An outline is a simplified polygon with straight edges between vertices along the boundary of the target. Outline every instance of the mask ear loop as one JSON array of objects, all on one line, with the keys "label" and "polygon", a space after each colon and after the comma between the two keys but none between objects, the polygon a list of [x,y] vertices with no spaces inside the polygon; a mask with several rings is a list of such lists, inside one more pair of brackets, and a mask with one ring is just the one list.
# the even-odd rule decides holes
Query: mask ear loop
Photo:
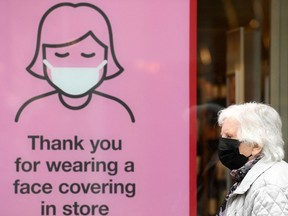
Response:
[{"label": "mask ear loop", "polygon": [[47,62],[49,61],[45,59],[44,58],[43,63],[51,70],[54,68],[51,63]]},{"label": "mask ear loop", "polygon": [[[254,146],[252,147],[258,147],[260,146],[256,143],[251,144]],[[252,153],[246,158],[250,158],[251,156],[255,157],[254,156]],[[255,154],[255,156],[256,156],[256,155]]]},{"label": "mask ear loop", "polygon": [[100,70],[107,64],[107,60],[103,60],[96,68],[96,70]]}]

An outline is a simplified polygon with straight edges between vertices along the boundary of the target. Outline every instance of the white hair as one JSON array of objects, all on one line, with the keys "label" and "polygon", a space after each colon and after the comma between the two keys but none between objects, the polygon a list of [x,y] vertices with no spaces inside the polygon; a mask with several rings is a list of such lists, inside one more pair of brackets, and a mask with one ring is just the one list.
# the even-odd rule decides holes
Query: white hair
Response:
[{"label": "white hair", "polygon": [[262,147],[262,152],[267,160],[274,161],[278,161],[284,159],[284,142],[282,136],[282,124],[281,119],[278,113],[275,109],[268,105],[263,104],[254,102],[251,102],[242,104],[232,105],[222,110],[218,114],[218,123],[220,127],[221,127],[226,119],[231,119],[235,120],[239,123],[239,127],[237,131],[237,135],[239,140],[249,143],[258,145]]}]

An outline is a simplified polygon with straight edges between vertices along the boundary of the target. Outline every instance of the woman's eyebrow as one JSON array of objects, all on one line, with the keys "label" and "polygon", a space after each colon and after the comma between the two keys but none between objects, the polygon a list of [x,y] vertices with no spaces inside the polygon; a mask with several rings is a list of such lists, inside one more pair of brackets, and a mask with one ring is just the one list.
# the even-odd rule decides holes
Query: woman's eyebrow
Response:
[{"label": "woman's eyebrow", "polygon": [[83,53],[82,51],[81,55],[82,57],[89,58],[94,57],[96,55],[95,52],[89,53]]},{"label": "woman's eyebrow", "polygon": [[69,56],[69,52],[63,53],[61,53],[55,52],[55,56],[60,57],[58,58],[63,58]]}]

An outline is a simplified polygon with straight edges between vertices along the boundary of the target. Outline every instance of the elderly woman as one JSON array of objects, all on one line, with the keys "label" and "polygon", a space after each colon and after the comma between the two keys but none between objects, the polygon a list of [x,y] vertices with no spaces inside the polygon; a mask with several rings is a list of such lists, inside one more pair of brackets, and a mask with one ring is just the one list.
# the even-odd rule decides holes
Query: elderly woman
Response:
[{"label": "elderly woman", "polygon": [[281,120],[279,114],[270,106],[258,103],[246,103],[239,105],[233,105],[219,112],[218,122],[221,128],[221,137],[219,141],[219,158],[223,165],[230,169],[232,178],[235,182],[226,196],[217,216],[225,215],[230,216],[254,216],[263,215],[288,216],[288,164],[283,161],[284,155],[284,143],[281,130],[282,126]]}]

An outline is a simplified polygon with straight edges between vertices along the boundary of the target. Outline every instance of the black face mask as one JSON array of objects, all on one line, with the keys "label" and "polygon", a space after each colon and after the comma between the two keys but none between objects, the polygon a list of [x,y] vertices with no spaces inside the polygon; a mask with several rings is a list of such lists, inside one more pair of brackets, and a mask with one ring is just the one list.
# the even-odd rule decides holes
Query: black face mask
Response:
[{"label": "black face mask", "polygon": [[248,159],[251,155],[248,157],[245,156],[241,154],[240,155],[239,148],[241,142],[239,140],[227,138],[220,138],[219,141],[218,150],[218,154],[219,158],[223,165],[230,169],[230,170],[237,169],[243,166],[248,160]]}]

